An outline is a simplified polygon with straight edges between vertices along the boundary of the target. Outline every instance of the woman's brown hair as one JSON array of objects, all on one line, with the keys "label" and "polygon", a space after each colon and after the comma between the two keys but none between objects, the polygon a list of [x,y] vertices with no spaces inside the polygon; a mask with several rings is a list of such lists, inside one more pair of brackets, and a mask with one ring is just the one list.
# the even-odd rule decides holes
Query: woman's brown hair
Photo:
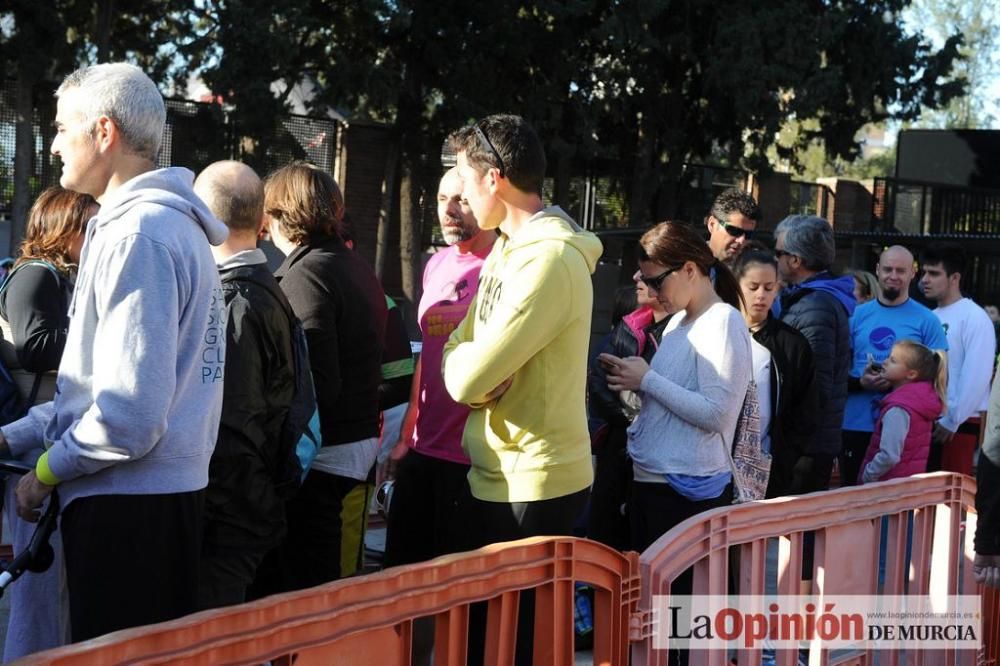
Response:
[{"label": "woman's brown hair", "polygon": [[91,208],[99,205],[91,195],[74,192],[55,186],[47,189],[40,194],[30,211],[24,239],[20,248],[20,256],[15,263],[15,267],[29,260],[41,260],[49,262],[56,266],[61,272],[69,274],[76,268],[69,253],[71,247],[78,236],[84,233]]},{"label": "woman's brown hair", "polygon": [[295,245],[301,245],[310,241],[339,236],[344,212],[344,199],[339,186],[331,176],[317,167],[306,162],[295,161],[273,172],[265,180],[265,194],[264,211],[267,216],[278,222],[282,234]]},{"label": "woman's brown hair", "polygon": [[715,258],[701,234],[690,225],[678,222],[666,221],[658,224],[644,234],[640,239],[638,252],[640,261],[651,261],[670,269],[682,267],[688,261],[694,263],[702,274],[711,278],[716,292],[722,300],[738,310],[743,306],[743,297],[737,280],[729,268]]}]

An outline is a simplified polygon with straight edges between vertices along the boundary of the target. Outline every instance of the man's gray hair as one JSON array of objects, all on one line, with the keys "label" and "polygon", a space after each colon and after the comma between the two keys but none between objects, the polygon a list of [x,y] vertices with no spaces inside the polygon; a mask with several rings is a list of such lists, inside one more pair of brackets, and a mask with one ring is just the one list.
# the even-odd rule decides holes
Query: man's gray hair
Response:
[{"label": "man's gray hair", "polygon": [[166,119],[166,113],[163,98],[156,86],[148,76],[136,66],[125,63],[106,63],[81,68],[66,77],[55,93],[58,98],[73,89],[80,88],[84,94],[79,96],[79,110],[84,116],[86,122],[93,123],[103,114],[113,120],[131,152],[150,160],[155,160],[159,151]]},{"label": "man's gray hair", "polygon": [[775,230],[775,237],[784,235],[784,251],[799,257],[807,269],[814,271],[828,270],[835,260],[835,241],[832,227],[825,218],[809,215],[791,215],[782,220]]}]

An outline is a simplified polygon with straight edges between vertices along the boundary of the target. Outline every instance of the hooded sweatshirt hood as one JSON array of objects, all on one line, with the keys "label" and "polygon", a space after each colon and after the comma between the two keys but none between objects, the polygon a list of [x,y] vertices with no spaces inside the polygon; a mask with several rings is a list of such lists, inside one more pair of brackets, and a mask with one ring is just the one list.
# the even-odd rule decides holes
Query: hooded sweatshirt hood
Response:
[{"label": "hooded sweatshirt hood", "polygon": [[843,305],[849,318],[853,313],[858,304],[854,295],[854,278],[850,276],[834,276],[825,271],[813,276],[796,285],[788,286],[781,298],[775,300],[772,312],[776,317],[780,317],[782,306],[782,302],[795,297],[796,292],[803,290],[821,291],[832,295]]},{"label": "hooded sweatshirt hood", "polygon": [[191,170],[179,167],[170,167],[146,172],[126,182],[103,201],[96,222],[97,228],[110,224],[115,220],[128,215],[140,204],[152,204],[172,208],[200,226],[211,245],[220,245],[228,236],[228,228],[216,218],[207,206],[193,191],[194,174]]},{"label": "hooded sweatshirt hood", "polygon": [[571,248],[580,253],[592,274],[603,251],[603,245],[596,235],[583,229],[559,206],[552,206],[543,209],[531,217],[506,247],[506,252],[513,252],[539,242],[550,241],[562,241],[567,248]]}]

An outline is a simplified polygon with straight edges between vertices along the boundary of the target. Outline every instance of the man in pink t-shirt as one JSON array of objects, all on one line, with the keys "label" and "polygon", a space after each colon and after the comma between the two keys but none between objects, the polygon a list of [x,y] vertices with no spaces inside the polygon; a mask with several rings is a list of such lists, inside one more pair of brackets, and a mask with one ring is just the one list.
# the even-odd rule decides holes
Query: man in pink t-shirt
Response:
[{"label": "man in pink t-shirt", "polygon": [[444,386],[441,368],[443,348],[451,333],[463,319],[476,293],[480,270],[496,239],[495,231],[481,231],[467,203],[462,199],[463,181],[453,167],[441,179],[437,196],[437,210],[442,233],[449,247],[433,255],[424,271],[422,297],[417,311],[423,339],[421,354],[416,367],[409,403],[403,422],[400,439],[390,455],[396,478],[387,524],[387,537],[384,563],[386,567],[423,561],[461,549],[458,534],[463,528],[457,515],[458,502],[467,490],[469,461],[460,444],[469,408],[452,400]]}]

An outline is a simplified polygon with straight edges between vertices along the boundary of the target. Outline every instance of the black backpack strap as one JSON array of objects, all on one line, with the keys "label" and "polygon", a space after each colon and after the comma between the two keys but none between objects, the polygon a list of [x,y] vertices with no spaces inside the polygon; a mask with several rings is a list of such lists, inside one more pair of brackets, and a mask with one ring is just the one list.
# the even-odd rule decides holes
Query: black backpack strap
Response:
[{"label": "black backpack strap", "polygon": [[297,320],[286,298],[279,290],[268,284],[254,278],[251,275],[234,272],[226,277],[224,282],[232,282],[237,281],[255,285],[266,291],[273,299],[277,301],[288,318],[293,324]]}]

